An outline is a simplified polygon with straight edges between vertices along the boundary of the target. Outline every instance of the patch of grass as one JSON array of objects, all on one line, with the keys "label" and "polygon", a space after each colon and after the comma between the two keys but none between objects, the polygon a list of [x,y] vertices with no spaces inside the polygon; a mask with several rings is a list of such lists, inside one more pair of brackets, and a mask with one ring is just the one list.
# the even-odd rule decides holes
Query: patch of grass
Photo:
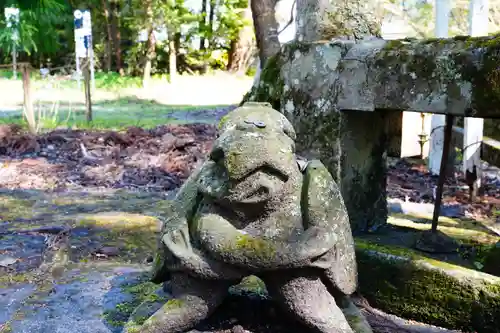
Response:
[{"label": "patch of grass", "polygon": [[[154,101],[128,97],[114,100],[100,101],[93,104],[93,121],[89,123],[86,121],[85,110],[85,106],[82,104],[71,105],[67,103],[61,103],[57,106],[57,110],[49,111],[53,107],[53,103],[42,103],[35,105],[37,114],[39,110],[51,115],[40,118],[41,128],[46,130],[50,130],[59,127],[70,128],[104,130],[122,130],[128,127],[133,126],[145,128],[153,128],[159,125],[172,124],[191,122],[188,118],[190,112],[202,110],[208,110],[220,107],[219,105],[201,106],[182,105],[178,106],[166,105],[160,104]],[[0,117],[0,124],[18,124],[27,129],[28,127],[26,122],[20,114],[15,114],[5,117]],[[182,120],[184,112],[187,118]]]}]

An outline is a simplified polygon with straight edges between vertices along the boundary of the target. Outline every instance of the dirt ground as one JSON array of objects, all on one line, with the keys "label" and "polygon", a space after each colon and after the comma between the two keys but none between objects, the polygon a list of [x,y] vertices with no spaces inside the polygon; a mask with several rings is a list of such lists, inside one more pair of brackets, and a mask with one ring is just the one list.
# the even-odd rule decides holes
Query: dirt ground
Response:
[{"label": "dirt ground", "polygon": [[[197,165],[203,161],[216,135],[216,126],[202,123],[184,125],[166,125],[147,130],[137,127],[130,127],[124,132],[75,130],[62,129],[35,136],[24,133],[17,125],[0,125],[0,186],[6,188],[56,190],[62,190],[93,187],[161,192],[174,190],[179,187]],[[483,180],[484,190],[474,203],[469,202],[468,189],[463,176],[460,172],[446,181],[443,201],[445,209],[456,208],[455,215],[480,218],[500,219],[500,174],[498,169]],[[437,183],[437,177],[430,174],[422,161],[392,160],[388,172],[388,197],[418,203],[432,203],[434,190]],[[219,118],[232,108],[228,108],[216,116]]]},{"label": "dirt ground", "polygon": [[[196,166],[203,161],[216,135],[216,126],[204,124],[166,125],[147,130],[137,127],[130,127],[125,132],[72,130],[62,129],[35,136],[27,134],[17,126],[0,125],[0,187],[9,190],[51,193],[96,190],[122,190],[139,193],[149,193],[152,197],[175,192]],[[281,319],[272,305],[258,306],[253,301],[241,300],[231,301],[218,311],[211,320],[200,326],[200,330],[216,332],[249,332],[260,333],[297,332],[297,326]],[[424,166],[418,163],[401,161],[390,165],[388,177],[389,197],[415,202],[432,202],[432,189],[437,179],[429,175]],[[462,207],[462,213],[493,219],[498,217],[496,212],[500,209],[500,191],[495,179],[487,184],[485,192],[475,204],[469,204],[462,178],[458,177],[447,182],[445,203]],[[377,333],[450,332],[446,330],[397,318],[373,309],[365,302],[358,302]],[[146,208],[152,210],[151,202],[138,201],[132,213]],[[0,222],[9,223],[9,216],[13,216],[13,211],[0,211]],[[111,210],[107,207],[95,206],[92,212],[97,214],[99,210]],[[101,253],[105,259],[109,253]],[[69,205],[70,209],[75,209],[75,205]],[[114,203],[122,202],[119,198]]]}]

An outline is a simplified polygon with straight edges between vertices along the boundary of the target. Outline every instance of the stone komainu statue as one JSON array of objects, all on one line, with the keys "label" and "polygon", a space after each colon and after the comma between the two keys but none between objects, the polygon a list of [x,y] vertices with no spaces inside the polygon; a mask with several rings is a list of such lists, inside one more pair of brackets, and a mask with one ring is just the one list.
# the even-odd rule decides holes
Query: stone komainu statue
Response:
[{"label": "stone komainu statue", "polygon": [[354,332],[337,303],[355,291],[357,284],[357,273],[353,240],[346,209],[337,185],[324,165],[319,160],[307,161],[299,159],[295,154],[295,131],[287,118],[266,103],[246,103],[223,118],[219,126],[220,133],[206,162],[191,175],[179,191],[161,231],[161,237],[154,263],[152,282],[160,283],[169,280],[175,301],[170,301],[140,325],[132,320],[125,326],[125,332],[170,333],[188,330],[205,318],[222,302],[228,292],[228,287],[238,283],[244,276],[255,275],[263,279],[271,295],[309,327],[321,333],[343,333]]}]

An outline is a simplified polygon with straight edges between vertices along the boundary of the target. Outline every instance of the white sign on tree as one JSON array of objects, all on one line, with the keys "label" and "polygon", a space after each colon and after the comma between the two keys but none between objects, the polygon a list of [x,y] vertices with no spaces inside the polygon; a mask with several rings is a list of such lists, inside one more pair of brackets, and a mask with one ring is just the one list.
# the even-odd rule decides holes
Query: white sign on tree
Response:
[{"label": "white sign on tree", "polygon": [[91,15],[89,10],[74,10],[74,21],[75,51],[76,69],[77,73],[78,85],[80,88],[80,58],[89,58],[90,64],[90,68],[92,85],[95,89],[94,70],[93,47],[92,42]]},{"label": "white sign on tree", "polygon": [[16,79],[17,77],[17,42],[19,39],[19,32],[18,28],[20,20],[20,12],[18,8],[5,8],[4,11],[5,18],[6,20],[7,28],[13,29],[11,38],[13,43],[12,57],[13,59],[13,78]]}]

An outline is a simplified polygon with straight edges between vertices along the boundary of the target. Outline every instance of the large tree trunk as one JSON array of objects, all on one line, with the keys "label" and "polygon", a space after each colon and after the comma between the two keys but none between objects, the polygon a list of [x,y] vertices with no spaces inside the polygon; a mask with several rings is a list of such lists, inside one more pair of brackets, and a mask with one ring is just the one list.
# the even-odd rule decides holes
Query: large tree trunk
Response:
[{"label": "large tree trunk", "polygon": [[257,46],[259,50],[260,68],[264,68],[266,62],[268,58],[278,53],[280,49],[280,43],[278,37],[278,24],[275,15],[275,7],[278,0],[251,0],[251,7],[253,20],[255,31]]},{"label": "large tree trunk", "polygon": [[147,20],[147,35],[148,33],[147,48],[145,58],[145,63],[143,75],[143,87],[146,88],[149,84],[150,78],[151,76],[152,62],[156,55],[155,51],[156,47],[156,42],[154,32],[152,0],[147,0],[146,4]]},{"label": "large tree trunk", "polygon": [[112,29],[110,21],[110,19],[109,0],[102,0],[101,3],[103,7],[105,20],[106,24],[106,45],[105,68],[107,72],[111,72],[112,60],[112,54],[113,50],[112,45]]},{"label": "large tree trunk", "polygon": [[[254,33],[251,25],[245,25],[239,32],[237,38],[231,42],[230,48],[231,47],[228,57],[228,71],[235,72],[244,73],[248,67],[249,63],[253,53],[253,39]],[[248,21],[252,20],[252,14],[249,0],[248,6],[242,14],[242,18],[244,21]]]},{"label": "large tree trunk", "polygon": [[177,66],[181,61],[181,58],[182,56],[179,51],[181,48],[181,39],[182,35],[180,32],[176,32],[175,34],[174,41],[174,45],[176,56],[176,62]]},{"label": "large tree trunk", "polygon": [[156,55],[156,41],[153,28],[150,28],[148,32],[148,39],[147,44],[146,59],[144,68],[143,79],[143,87],[146,88],[148,87],[151,76],[152,65],[152,61],[153,61]]},{"label": "large tree trunk", "polygon": [[116,71],[123,75],[124,75],[122,66],[121,49],[121,37],[120,26],[119,0],[113,0],[110,2],[111,8],[110,12],[111,16],[111,27],[113,39],[113,43],[115,56],[115,61]]},{"label": "large tree trunk", "polygon": [[[200,30],[204,33],[206,33],[206,24],[207,4],[207,0],[202,0],[202,4],[201,13],[202,17],[200,21]],[[205,45],[205,40],[206,40],[204,36],[203,35],[200,39],[200,50],[205,50],[206,46]]]},{"label": "large tree trunk", "polygon": [[214,38],[213,34],[214,30],[213,24],[214,26],[215,14],[215,10],[217,5],[216,0],[210,0],[210,5],[208,22],[209,38],[209,46],[211,47],[213,43],[213,38]]},{"label": "large tree trunk", "polygon": [[176,81],[177,75],[177,50],[175,46],[175,33],[169,33],[169,67],[170,83],[174,83]]},{"label": "large tree trunk", "polygon": [[381,15],[383,12],[378,9],[379,5],[377,1],[353,0],[337,0],[332,2],[331,0],[297,0],[296,39],[301,42],[312,42],[320,40],[326,40],[334,38],[339,39],[361,40],[362,38],[373,36],[380,37]]}]

